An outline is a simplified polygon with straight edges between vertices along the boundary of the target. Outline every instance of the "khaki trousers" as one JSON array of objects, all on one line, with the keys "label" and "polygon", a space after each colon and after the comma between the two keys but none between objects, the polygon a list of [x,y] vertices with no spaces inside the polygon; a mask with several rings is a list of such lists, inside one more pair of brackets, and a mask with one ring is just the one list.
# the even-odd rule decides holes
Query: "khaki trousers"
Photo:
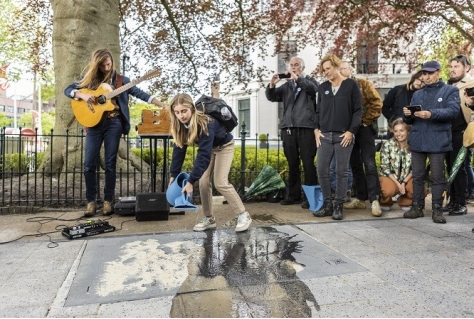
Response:
[{"label": "khaki trousers", "polygon": [[217,191],[225,198],[229,205],[231,211],[235,214],[239,214],[245,211],[245,208],[240,197],[237,193],[233,185],[229,183],[228,178],[234,154],[234,140],[222,146],[213,148],[210,163],[207,169],[204,173],[199,181],[199,186],[204,216],[213,216],[212,197],[212,191],[211,174],[214,173],[214,184]]},{"label": "khaki trousers", "polygon": [[[383,206],[391,206],[395,203],[392,201],[392,197],[399,194],[398,189],[394,181],[393,181],[388,177],[384,176],[380,176],[379,178],[381,190],[381,194],[380,203]],[[398,197],[398,204],[400,207],[407,206],[411,206],[413,199],[413,178],[408,181],[405,187],[406,193]]]}]

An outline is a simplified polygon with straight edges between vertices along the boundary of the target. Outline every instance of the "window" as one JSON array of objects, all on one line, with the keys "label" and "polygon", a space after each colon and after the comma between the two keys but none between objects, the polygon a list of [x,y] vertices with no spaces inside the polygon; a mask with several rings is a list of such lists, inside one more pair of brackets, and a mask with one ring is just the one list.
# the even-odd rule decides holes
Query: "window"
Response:
[{"label": "window", "polygon": [[357,73],[362,74],[374,74],[378,73],[378,45],[368,46],[364,44],[359,46],[357,52]]},{"label": "window", "polygon": [[250,129],[250,99],[248,98],[246,99],[238,100],[238,107],[239,117],[238,115],[239,121],[239,136],[242,129],[242,124],[245,123],[245,131],[247,132],[246,137],[249,137]]},{"label": "window", "polygon": [[288,65],[291,58],[297,54],[297,46],[296,41],[285,41],[281,43],[280,51],[278,54],[278,73],[282,73],[288,69]]},{"label": "window", "polygon": [[6,111],[7,112],[13,113],[14,112],[14,108],[11,106],[7,106]]},{"label": "window", "polygon": [[5,106],[4,105],[0,105],[0,111],[5,111]]}]

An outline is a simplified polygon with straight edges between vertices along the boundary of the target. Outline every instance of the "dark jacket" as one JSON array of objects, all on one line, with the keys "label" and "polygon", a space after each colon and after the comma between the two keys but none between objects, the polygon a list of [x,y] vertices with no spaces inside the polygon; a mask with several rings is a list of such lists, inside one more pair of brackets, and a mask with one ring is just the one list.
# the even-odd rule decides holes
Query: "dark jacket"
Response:
[{"label": "dark jacket", "polygon": [[[116,101],[120,109],[122,122],[122,133],[126,135],[130,130],[130,114],[128,105],[129,101],[129,94],[141,100],[146,102],[151,103],[152,97],[147,93],[135,86],[133,86],[127,90],[116,96]],[[70,85],[64,90],[64,94],[69,97],[72,98],[71,92],[78,90],[77,81]],[[113,87],[116,87],[117,83],[117,74],[118,73],[114,72],[112,83]],[[122,76],[122,81],[123,85],[130,83],[130,79],[128,77]]]},{"label": "dark jacket", "polygon": [[284,108],[283,118],[281,119],[280,126],[281,129],[294,127],[315,129],[315,105],[317,85],[311,80],[300,76],[296,82],[296,97],[290,80],[278,87],[270,88],[268,85],[265,92],[268,100],[272,102],[283,102]]},{"label": "dark jacket", "polygon": [[[226,132],[225,126],[222,125],[219,121],[212,119],[208,124],[208,131],[209,135],[199,134],[200,138],[197,142],[198,148],[197,154],[188,182],[193,183],[201,178],[203,174],[207,169],[210,163],[213,147],[221,146],[233,140],[232,134]],[[173,148],[172,160],[170,169],[171,177],[176,177],[181,171],[186,154],[187,146],[186,144],[182,149],[175,144]]]},{"label": "dark jacket", "polygon": [[349,131],[356,134],[361,123],[362,109],[361,95],[359,87],[355,80],[349,78],[344,80],[343,80],[339,89],[334,96],[330,81],[323,82],[320,86],[318,92],[318,98],[316,116],[316,128],[323,132],[342,132]]},{"label": "dark jacket", "polygon": [[403,117],[403,107],[410,105],[411,99],[415,91],[409,89],[409,84],[405,84],[396,86],[389,91],[383,102],[382,113],[385,118],[390,122],[397,118]]},{"label": "dark jacket", "polygon": [[426,86],[422,89],[415,92],[411,101],[410,105],[421,105],[423,110],[427,110],[431,112],[431,118],[426,119],[407,117],[403,117],[405,123],[413,125],[411,131],[408,137],[408,142],[411,151],[431,153],[438,153],[447,152],[452,150],[451,139],[452,141],[451,121],[458,116],[460,109],[460,103],[459,90],[455,87],[447,84],[441,80],[437,83]]}]

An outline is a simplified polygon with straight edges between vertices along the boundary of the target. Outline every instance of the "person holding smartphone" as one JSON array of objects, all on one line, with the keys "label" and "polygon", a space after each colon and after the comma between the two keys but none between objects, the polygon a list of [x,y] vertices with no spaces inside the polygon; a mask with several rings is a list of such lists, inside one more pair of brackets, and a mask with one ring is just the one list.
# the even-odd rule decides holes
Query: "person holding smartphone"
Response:
[{"label": "person holding smartphone", "polygon": [[413,182],[413,204],[409,211],[404,213],[405,218],[416,218],[424,216],[424,186],[426,174],[426,160],[429,159],[432,184],[432,220],[436,223],[447,223],[442,211],[443,193],[446,184],[445,175],[445,165],[444,161],[447,153],[452,151],[452,138],[451,121],[457,117],[460,110],[460,100],[458,88],[446,84],[440,77],[441,67],[438,61],[428,61],[422,65],[422,80],[425,84],[424,88],[414,92],[410,105],[421,105],[423,110],[412,113],[407,107],[403,107],[403,121],[413,127],[408,138],[408,144],[411,149]]},{"label": "person holding smartphone", "polygon": [[[303,72],[305,67],[304,61],[298,57],[294,57],[290,59],[290,66],[284,74],[274,74],[271,79],[265,93],[268,100],[272,102],[283,102],[284,110],[280,125],[284,153],[289,165],[289,196],[281,201],[282,205],[302,204],[302,208],[309,208],[309,203],[306,201],[302,202],[301,195],[302,191],[301,184],[300,162],[303,162],[304,176],[304,184],[312,186],[317,185],[316,168],[314,162],[316,154],[315,134],[316,122],[315,108],[316,92],[318,85],[316,81],[304,76]],[[278,87],[275,86],[282,78],[284,78],[285,83]]]}]

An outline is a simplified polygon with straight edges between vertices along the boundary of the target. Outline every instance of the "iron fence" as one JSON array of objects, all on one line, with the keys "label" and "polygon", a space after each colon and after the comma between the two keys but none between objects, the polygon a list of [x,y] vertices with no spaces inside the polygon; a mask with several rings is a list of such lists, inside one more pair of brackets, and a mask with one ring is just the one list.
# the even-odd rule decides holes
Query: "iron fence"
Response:
[{"label": "iron fence", "polygon": [[[0,132],[0,202],[2,206],[79,207],[86,205],[83,173],[82,169],[85,134],[83,130],[76,132],[67,131],[61,135],[51,130],[50,135],[25,135],[20,132],[6,135],[4,127]],[[171,140],[165,139],[154,148],[151,139],[139,137],[133,138],[126,136],[121,143],[121,148],[126,150],[117,165],[117,183],[115,193],[116,199],[141,193],[153,192],[153,182],[167,182],[170,176],[168,170],[172,151],[165,152],[165,145],[171,150]],[[260,145],[257,133],[254,138],[246,138],[245,123],[240,134],[241,138],[235,138],[236,150],[240,148],[240,155],[230,172],[229,179],[241,196],[254,180],[264,165],[272,165],[286,179],[286,160],[283,154],[281,138],[269,139],[265,146]],[[98,183],[98,191],[102,189],[105,174],[102,163],[96,172]],[[199,192],[196,188],[194,199],[199,203]],[[197,152],[194,145],[192,150],[193,162]],[[142,158],[138,162],[132,158]]]}]

